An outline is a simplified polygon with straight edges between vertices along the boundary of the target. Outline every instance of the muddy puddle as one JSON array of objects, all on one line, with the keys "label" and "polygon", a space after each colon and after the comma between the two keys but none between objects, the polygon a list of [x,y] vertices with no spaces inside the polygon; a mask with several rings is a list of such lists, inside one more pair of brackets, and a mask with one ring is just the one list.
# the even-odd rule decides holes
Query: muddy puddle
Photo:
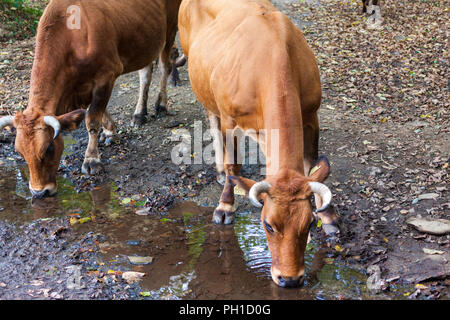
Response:
[{"label": "muddy puddle", "polygon": [[144,278],[139,282],[141,294],[135,298],[162,299],[375,299],[384,297],[369,292],[366,287],[367,275],[345,265],[344,260],[336,258],[331,251],[313,240],[308,246],[306,254],[307,275],[304,286],[298,289],[284,289],[275,285],[270,278],[271,260],[258,212],[238,212],[235,225],[229,226],[216,226],[211,221],[213,208],[197,206],[193,201],[176,205],[166,213],[139,215],[143,201],[138,199],[125,200],[119,198],[113,185],[105,185],[86,192],[77,193],[69,180],[58,178],[58,195],[52,198],[32,200],[28,191],[26,167],[6,167],[2,165],[0,171],[0,220],[23,226],[33,221],[62,217],[69,219],[74,233],[81,238],[89,232],[96,235],[99,258],[98,264],[90,269],[94,271],[100,268],[117,273],[129,271],[145,273]]}]

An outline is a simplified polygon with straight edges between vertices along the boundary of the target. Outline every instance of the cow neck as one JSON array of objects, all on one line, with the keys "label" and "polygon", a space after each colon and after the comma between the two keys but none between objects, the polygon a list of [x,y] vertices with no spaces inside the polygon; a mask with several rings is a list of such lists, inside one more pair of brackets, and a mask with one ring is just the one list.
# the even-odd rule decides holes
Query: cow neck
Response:
[{"label": "cow neck", "polygon": [[[303,133],[301,109],[299,99],[294,96],[293,98],[277,96],[278,106],[275,108],[273,104],[266,108],[264,113],[266,133],[266,144],[267,148],[266,157],[266,169],[267,175],[275,175],[282,170],[287,169],[296,171],[304,176],[303,151]],[[278,135],[278,147],[277,144],[277,139],[271,139],[271,135]]]},{"label": "cow neck", "polygon": [[28,104],[27,111],[50,115],[58,115],[64,112],[58,112],[58,107],[62,105],[64,92],[68,92],[68,88],[65,87],[69,82],[69,76],[66,69],[63,64],[65,60],[58,56],[57,53],[52,53],[49,46],[44,45],[38,41],[36,47],[36,51],[32,71],[30,86],[29,102]]}]

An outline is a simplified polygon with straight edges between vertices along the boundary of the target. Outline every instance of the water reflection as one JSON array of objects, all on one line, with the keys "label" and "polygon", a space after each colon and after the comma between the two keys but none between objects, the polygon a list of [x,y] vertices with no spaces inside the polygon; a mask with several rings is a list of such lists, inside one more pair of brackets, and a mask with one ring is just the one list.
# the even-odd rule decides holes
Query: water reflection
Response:
[{"label": "water reflection", "polygon": [[80,217],[93,216],[100,214],[112,217],[125,210],[120,205],[113,185],[108,185],[95,188],[89,192],[77,193],[73,184],[68,180],[60,177],[57,179],[58,185],[58,192],[56,196],[42,199],[33,199],[28,188],[28,169],[25,165],[14,169],[4,167],[0,167],[0,205],[1,219],[14,223],[22,224],[30,222],[34,220],[51,218],[61,216],[78,214]]}]

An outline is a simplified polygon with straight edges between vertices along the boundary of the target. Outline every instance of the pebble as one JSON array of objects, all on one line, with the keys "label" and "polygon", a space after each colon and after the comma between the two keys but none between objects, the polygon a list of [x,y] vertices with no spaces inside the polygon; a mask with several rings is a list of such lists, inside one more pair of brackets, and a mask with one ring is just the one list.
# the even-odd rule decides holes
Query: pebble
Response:
[{"label": "pebble", "polygon": [[419,195],[418,199],[421,200],[434,200],[438,198],[439,196],[439,194],[435,193],[429,193],[425,194]]},{"label": "pebble", "polygon": [[130,240],[126,241],[126,244],[129,245],[134,246],[138,246],[141,242],[141,240]]},{"label": "pebble", "polygon": [[440,255],[445,253],[444,251],[431,249],[425,248],[423,248],[423,252],[426,254],[432,255],[436,254]]},{"label": "pebble", "polygon": [[139,256],[128,256],[128,258],[131,264],[138,265],[147,265],[152,263],[153,259],[153,257]]},{"label": "pebble", "polygon": [[149,208],[145,208],[138,210],[135,212],[137,215],[140,215],[145,216],[143,215],[148,215],[151,209]]},{"label": "pebble", "polygon": [[435,219],[415,218],[411,218],[406,221],[407,225],[412,225],[419,231],[435,235],[444,235],[450,233],[450,221],[443,219]]},{"label": "pebble", "polygon": [[133,282],[142,280],[142,278],[146,275],[145,273],[130,271],[126,271],[128,272],[123,272],[122,277],[122,278],[128,282],[126,283],[131,283]]}]

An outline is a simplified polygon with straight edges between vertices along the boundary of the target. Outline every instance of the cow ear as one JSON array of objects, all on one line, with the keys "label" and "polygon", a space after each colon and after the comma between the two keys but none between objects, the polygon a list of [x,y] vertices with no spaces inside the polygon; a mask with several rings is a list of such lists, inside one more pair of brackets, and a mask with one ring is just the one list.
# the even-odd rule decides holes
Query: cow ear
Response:
[{"label": "cow ear", "polygon": [[311,181],[320,182],[324,182],[329,175],[330,173],[330,165],[328,159],[324,156],[320,156],[313,166],[312,167],[309,174],[309,178]]},{"label": "cow ear", "polygon": [[62,131],[63,130],[75,130],[83,120],[85,116],[86,111],[83,109],[79,109],[68,113],[67,113],[57,117],[60,123]]},{"label": "cow ear", "polygon": [[[233,185],[237,185],[241,189],[245,190],[246,194],[248,197],[250,189],[257,183],[257,182],[253,180],[238,176],[228,176],[227,178]],[[264,192],[259,194],[260,199],[261,198],[265,201],[266,199],[267,193]]]}]

